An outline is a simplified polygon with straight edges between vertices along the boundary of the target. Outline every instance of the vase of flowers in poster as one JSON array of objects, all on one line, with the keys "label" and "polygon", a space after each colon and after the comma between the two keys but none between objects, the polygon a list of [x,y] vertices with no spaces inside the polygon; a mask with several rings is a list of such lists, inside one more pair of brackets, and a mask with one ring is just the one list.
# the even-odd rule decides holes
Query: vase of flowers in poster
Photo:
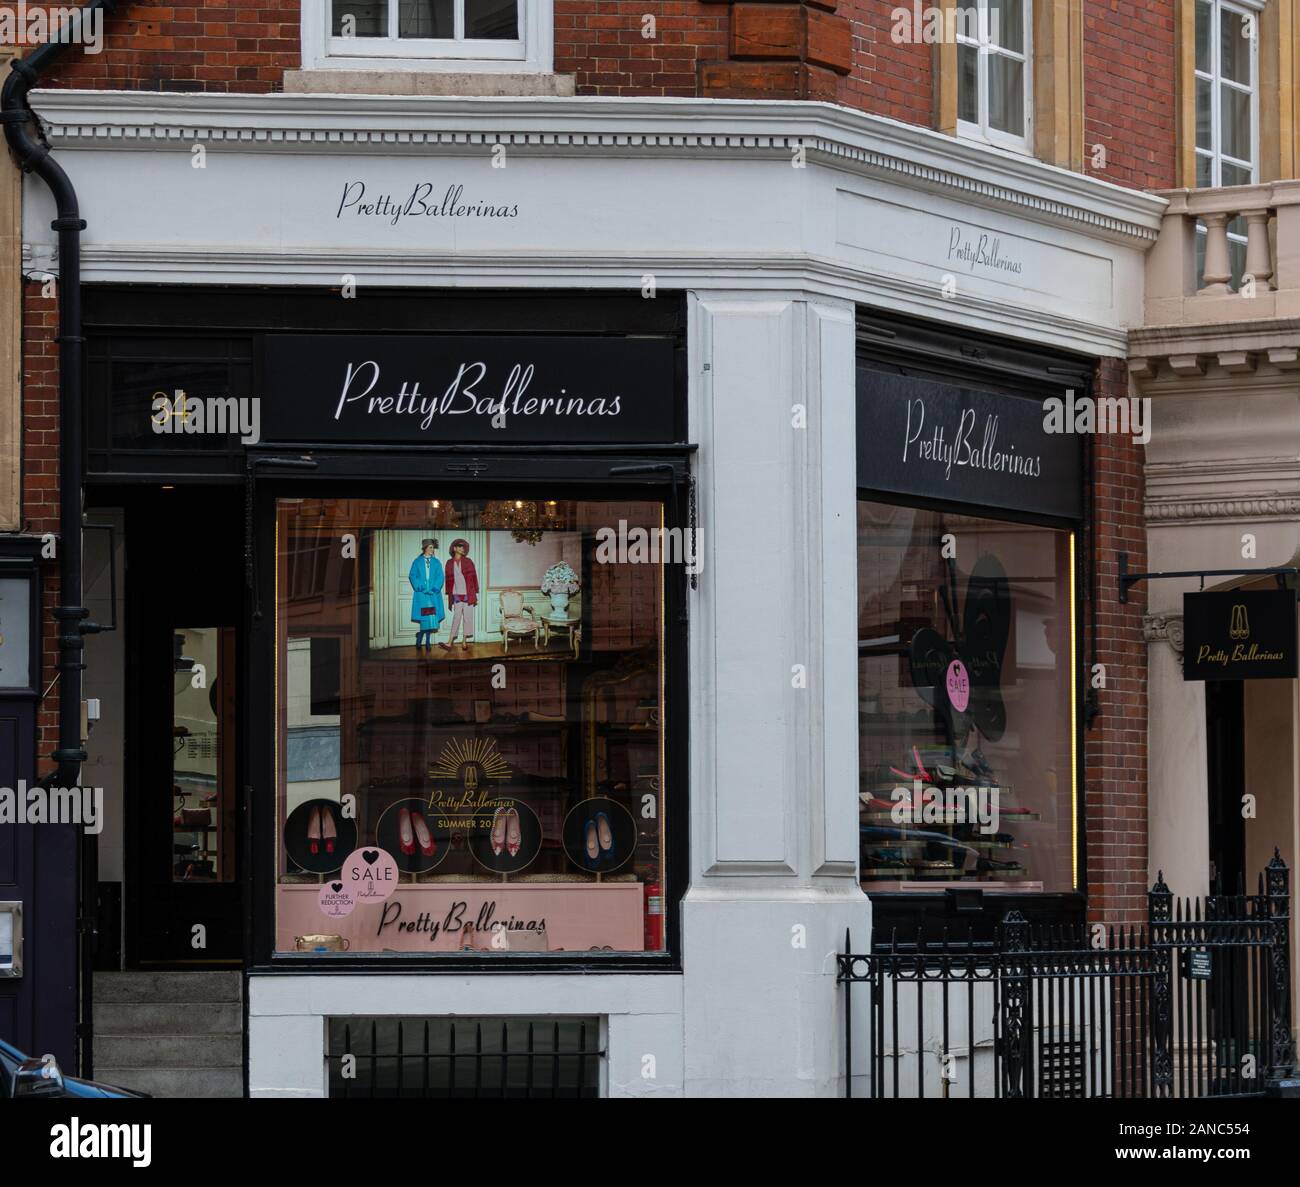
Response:
[{"label": "vase of flowers in poster", "polygon": [[580,585],[577,573],[567,561],[560,561],[547,569],[540,587],[541,591],[549,596],[552,610],[548,617],[555,621],[564,622],[568,620],[568,606],[571,595],[579,591]]}]

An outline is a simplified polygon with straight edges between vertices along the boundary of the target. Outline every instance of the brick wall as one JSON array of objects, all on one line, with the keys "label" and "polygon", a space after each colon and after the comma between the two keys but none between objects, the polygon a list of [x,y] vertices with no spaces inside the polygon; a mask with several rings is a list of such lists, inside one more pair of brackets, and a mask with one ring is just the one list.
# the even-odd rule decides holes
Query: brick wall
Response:
[{"label": "brick wall", "polygon": [[[555,0],[555,72],[574,75],[578,93],[592,95],[657,95],[687,97],[695,96],[700,62],[725,57],[728,38],[729,5],[688,0],[604,0],[596,7],[588,0]],[[653,17],[653,28],[644,20]]]},{"label": "brick wall", "polygon": [[119,4],[117,15],[106,17],[103,52],[89,56],[71,48],[64,65],[46,85],[79,88],[260,93],[280,90],[283,71],[300,66],[299,3],[295,0],[204,0],[198,5]]},{"label": "brick wall", "polygon": [[[1095,566],[1097,661],[1106,667],[1106,687],[1098,692],[1101,713],[1085,735],[1085,810],[1090,919],[1111,924],[1143,922],[1146,918],[1147,862],[1147,652],[1142,625],[1146,596],[1143,586],[1134,587],[1125,605],[1117,601],[1118,553],[1128,552],[1130,570],[1146,570],[1146,537],[1143,504],[1144,449],[1127,436],[1099,434],[1093,438],[1095,526],[1085,544]],[[1128,377],[1122,360],[1103,360],[1098,369],[1097,396],[1127,397]],[[1088,630],[1085,626],[1085,656],[1090,656]]]},{"label": "brick wall", "polygon": [[[1176,185],[1176,140],[1175,3],[1183,0],[1086,0],[1084,16],[1085,155],[1089,160],[1088,171],[1117,183],[1138,188],[1167,188]],[[1098,144],[1105,150],[1105,164],[1099,168],[1090,165],[1091,153]]]},{"label": "brick wall", "polygon": [[[56,298],[42,295],[42,283],[30,280],[23,285],[23,389],[22,502],[23,530],[36,535],[59,532],[58,447],[58,379]],[[52,559],[42,562],[43,604],[41,689],[50,688],[57,672],[56,626],[51,609],[58,604],[58,562]],[[57,685],[41,703],[37,716],[38,734],[37,770],[43,773],[53,765],[47,756],[58,746]]]},{"label": "brick wall", "polygon": [[891,39],[891,12],[902,0],[842,0],[838,10],[849,20],[851,28],[852,69],[843,86],[840,103],[921,126],[932,126],[934,105],[933,84],[934,48],[929,45],[908,42],[896,45]]}]

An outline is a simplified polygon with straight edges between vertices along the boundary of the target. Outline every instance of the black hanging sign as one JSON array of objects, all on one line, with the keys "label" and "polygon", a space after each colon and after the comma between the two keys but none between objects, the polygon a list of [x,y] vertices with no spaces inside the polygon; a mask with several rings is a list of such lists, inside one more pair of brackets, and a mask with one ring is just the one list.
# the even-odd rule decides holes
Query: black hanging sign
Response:
[{"label": "black hanging sign", "polygon": [[1046,432],[1044,401],[1024,396],[1007,395],[859,366],[857,374],[857,461],[858,487],[1077,519],[1082,513],[1081,452],[1077,434]]},{"label": "black hanging sign", "polygon": [[265,337],[262,394],[262,437],[269,441],[419,444],[527,444],[658,443],[677,441],[674,344],[670,338],[548,336],[322,335],[271,334]]},{"label": "black hanging sign", "polygon": [[1184,680],[1230,680],[1296,678],[1297,670],[1296,594],[1290,590],[1184,593]]}]

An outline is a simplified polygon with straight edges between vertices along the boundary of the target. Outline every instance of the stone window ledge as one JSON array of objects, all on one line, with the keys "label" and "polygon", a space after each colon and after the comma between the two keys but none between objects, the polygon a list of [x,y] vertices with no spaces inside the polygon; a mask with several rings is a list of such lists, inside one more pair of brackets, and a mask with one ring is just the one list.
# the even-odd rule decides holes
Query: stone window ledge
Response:
[{"label": "stone window ledge", "polygon": [[529,73],[481,73],[427,72],[409,69],[388,71],[360,70],[330,69],[285,71],[283,88],[286,93],[310,94],[431,95],[454,96],[574,96],[576,76],[565,74]]}]

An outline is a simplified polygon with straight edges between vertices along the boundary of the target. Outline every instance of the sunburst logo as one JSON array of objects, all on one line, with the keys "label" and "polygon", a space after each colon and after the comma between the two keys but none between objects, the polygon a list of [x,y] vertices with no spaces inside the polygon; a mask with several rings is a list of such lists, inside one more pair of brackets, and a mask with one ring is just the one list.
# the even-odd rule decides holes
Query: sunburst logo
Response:
[{"label": "sunburst logo", "polygon": [[435,780],[447,780],[463,782],[466,791],[476,791],[481,780],[505,780],[511,777],[511,769],[499,752],[495,739],[476,738],[452,738],[444,746],[436,762],[428,769],[428,778]]}]

